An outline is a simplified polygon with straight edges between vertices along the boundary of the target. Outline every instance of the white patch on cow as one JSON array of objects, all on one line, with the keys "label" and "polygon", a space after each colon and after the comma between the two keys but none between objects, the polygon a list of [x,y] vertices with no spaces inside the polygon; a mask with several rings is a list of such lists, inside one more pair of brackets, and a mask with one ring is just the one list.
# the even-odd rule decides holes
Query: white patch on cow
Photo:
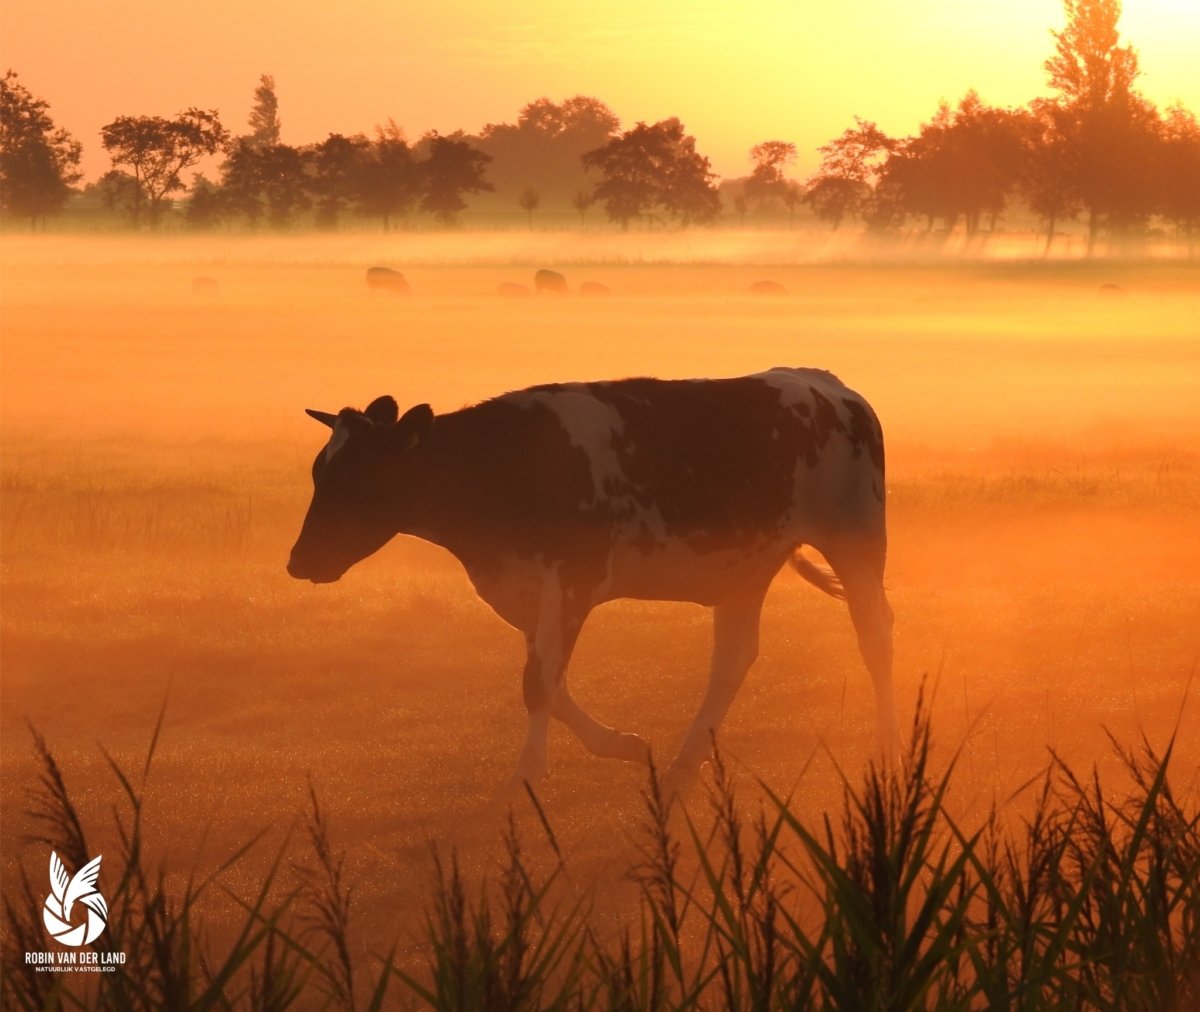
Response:
[{"label": "white patch on cow", "polygon": [[582,450],[587,456],[593,488],[592,499],[580,506],[590,507],[601,501],[614,500],[613,490],[623,488],[627,483],[613,444],[624,432],[623,419],[615,408],[600,401],[581,384],[565,384],[562,389],[554,391],[531,391],[509,396],[521,407],[534,404],[546,407],[555,414],[573,446]]},{"label": "white patch on cow", "polygon": [[325,449],[324,454],[326,463],[328,463],[347,441],[349,437],[349,429],[344,421],[338,420],[335,424],[329,441]]},{"label": "white patch on cow", "polygon": [[[661,536],[663,524],[655,505],[653,517],[645,517],[629,495],[629,481],[622,467],[614,444],[624,434],[624,420],[615,408],[599,400],[582,383],[571,383],[553,391],[520,391],[507,397],[522,408],[537,405],[549,409],[557,418],[572,446],[582,450],[587,458],[592,486],[592,498],[579,504],[581,509],[591,508],[602,502],[609,509],[617,536],[637,527],[642,519],[652,525],[655,536]],[[605,577],[592,591],[593,604],[609,599],[612,582],[613,557],[611,551],[606,561]]]},{"label": "white patch on cow", "polygon": [[758,379],[780,391],[782,404],[789,407],[802,403],[807,404],[810,408],[814,407],[811,395],[812,389],[816,389],[836,404],[836,399],[854,394],[832,373],[821,369],[786,367],[775,367],[764,372],[756,374],[747,378]]},{"label": "white patch on cow", "polygon": [[[873,513],[877,497],[872,490],[875,472],[867,456],[856,457],[851,443],[844,432],[833,432],[825,446],[818,450],[818,462],[813,467],[802,455],[795,463],[793,482],[792,505],[788,519],[789,526],[812,520],[827,524],[832,518]],[[816,417],[815,391],[827,399],[848,433],[851,423],[843,402],[848,399],[859,401],[869,413],[870,408],[859,394],[847,387],[833,374],[824,370],[804,368],[776,367],[753,376],[779,391],[782,406],[790,408],[805,405],[808,409],[807,419],[811,425]]]}]

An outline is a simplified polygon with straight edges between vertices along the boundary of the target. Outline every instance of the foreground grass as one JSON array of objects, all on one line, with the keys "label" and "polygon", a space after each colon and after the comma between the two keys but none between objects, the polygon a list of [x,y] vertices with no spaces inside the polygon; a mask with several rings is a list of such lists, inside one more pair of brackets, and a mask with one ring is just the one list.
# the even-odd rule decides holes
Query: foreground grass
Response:
[{"label": "foreground grass", "polygon": [[[993,810],[978,826],[961,826],[946,808],[956,762],[933,766],[928,719],[919,708],[907,754],[897,770],[871,765],[858,785],[844,775],[841,808],[813,824],[798,817],[790,800],[764,788],[766,801],[750,816],[734,778],[718,755],[707,796],[678,807],[661,794],[653,769],[645,789],[638,858],[627,874],[639,885],[639,902],[623,924],[604,918],[597,898],[574,884],[550,822],[533,792],[529,796],[545,835],[531,856],[510,817],[501,868],[476,888],[466,884],[456,854],[435,850],[417,961],[425,970],[398,966],[396,946],[363,956],[346,942],[356,902],[312,785],[304,840],[285,841],[255,895],[235,896],[221,880],[260,839],[236,848],[213,874],[169,888],[167,873],[150,860],[141,800],[155,751],[153,742],[140,778],[108,760],[122,793],[118,854],[104,856],[110,923],[94,948],[127,954],[124,968],[105,974],[39,973],[24,963],[24,952],[51,949],[40,917],[43,872],[29,868],[4,893],[3,981],[6,1007],[25,1009],[376,1009],[397,1004],[462,1009],[834,1008],[839,1009],[1188,1009],[1200,1006],[1200,819],[1195,796],[1177,798],[1168,781],[1175,738],[1160,755],[1144,740],[1136,751],[1112,744],[1128,776],[1119,793],[1055,758],[1027,787],[1029,815],[1019,822]],[[58,851],[74,870],[92,855],[69,788],[48,745],[34,735],[43,776],[26,809],[33,840]],[[224,889],[240,910],[240,927],[223,946],[209,943],[202,899]]]}]

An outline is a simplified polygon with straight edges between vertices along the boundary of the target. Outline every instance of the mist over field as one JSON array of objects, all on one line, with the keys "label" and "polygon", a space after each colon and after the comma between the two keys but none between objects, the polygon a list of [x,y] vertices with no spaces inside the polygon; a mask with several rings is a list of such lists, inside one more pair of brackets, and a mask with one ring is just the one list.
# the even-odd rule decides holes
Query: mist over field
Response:
[{"label": "mist over field", "polygon": [[[799,252],[784,234],[601,235],[454,233],[424,236],[253,239],[7,237],[0,253],[3,621],[0,741],[3,871],[10,875],[24,854],[23,796],[38,774],[26,722],[47,737],[103,850],[117,788],[98,745],[138,771],[165,697],[165,722],[146,797],[155,846],[175,873],[213,868],[264,826],[269,840],[230,873],[230,889],[251,894],[314,784],[358,890],[354,942],[365,952],[411,942],[429,875],[428,841],[458,848],[468,869],[491,868],[510,798],[499,792],[523,741],[522,640],[476,597],[457,561],[437,547],[401,537],[327,587],[290,579],[284,568],[311,494],[310,462],[328,434],[302,410],[362,406],[381,393],[442,412],[533,383],[637,376],[730,377],[781,365],[825,367],[872,402],[883,424],[888,453],[889,595],[896,613],[896,688],[904,727],[925,679],[938,751],[962,750],[954,811],[1023,814],[1011,795],[1045,765],[1049,748],[1083,768],[1113,763],[1106,735],[1163,744],[1180,720],[1174,774],[1191,791],[1200,759],[1195,673],[1200,640],[1200,271],[1193,261],[1026,261],[1035,249],[961,260],[919,248],[862,251],[838,244]],[[721,731],[721,748],[749,786],[757,776],[814,816],[838,801],[838,764],[854,779],[874,749],[873,695],[844,607],[787,573],[777,576],[764,609],[761,652]],[[692,605],[622,601],[601,607],[585,627],[569,671],[576,697],[601,720],[647,737],[664,763],[678,745],[706,685],[710,614]],[[611,910],[622,905],[644,770],[591,757],[563,727],[554,726],[542,804],[580,882],[599,885]],[[502,283],[530,285],[537,266],[564,272],[570,295],[503,298]],[[403,270],[411,295],[368,291],[363,272],[377,263]],[[579,296],[583,281],[607,285],[609,297]],[[779,283],[782,294],[751,294],[760,280]]]}]

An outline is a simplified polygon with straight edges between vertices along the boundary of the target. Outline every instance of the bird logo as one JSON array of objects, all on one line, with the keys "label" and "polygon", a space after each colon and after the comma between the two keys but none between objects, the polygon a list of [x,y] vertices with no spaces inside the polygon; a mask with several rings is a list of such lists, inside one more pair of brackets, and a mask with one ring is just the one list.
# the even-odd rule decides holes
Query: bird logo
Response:
[{"label": "bird logo", "polygon": [[[74,876],[70,877],[58,855],[52,851],[49,866],[51,895],[46,898],[43,911],[43,921],[50,935],[61,944],[74,947],[92,943],[103,933],[107,923],[108,911],[105,899],[96,888],[102,856],[97,856],[82,867]],[[86,909],[86,922],[78,925],[72,924],[71,913],[77,901]]]}]

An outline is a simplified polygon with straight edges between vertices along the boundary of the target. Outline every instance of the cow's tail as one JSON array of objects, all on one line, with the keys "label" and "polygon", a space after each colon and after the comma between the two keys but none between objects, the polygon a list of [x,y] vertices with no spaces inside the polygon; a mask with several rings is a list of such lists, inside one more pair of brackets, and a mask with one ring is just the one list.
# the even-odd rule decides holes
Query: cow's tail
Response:
[{"label": "cow's tail", "polygon": [[818,564],[806,558],[799,547],[793,553],[791,563],[796,572],[807,581],[825,593],[837,599],[845,599],[845,591],[841,582],[836,575],[830,568]]}]

